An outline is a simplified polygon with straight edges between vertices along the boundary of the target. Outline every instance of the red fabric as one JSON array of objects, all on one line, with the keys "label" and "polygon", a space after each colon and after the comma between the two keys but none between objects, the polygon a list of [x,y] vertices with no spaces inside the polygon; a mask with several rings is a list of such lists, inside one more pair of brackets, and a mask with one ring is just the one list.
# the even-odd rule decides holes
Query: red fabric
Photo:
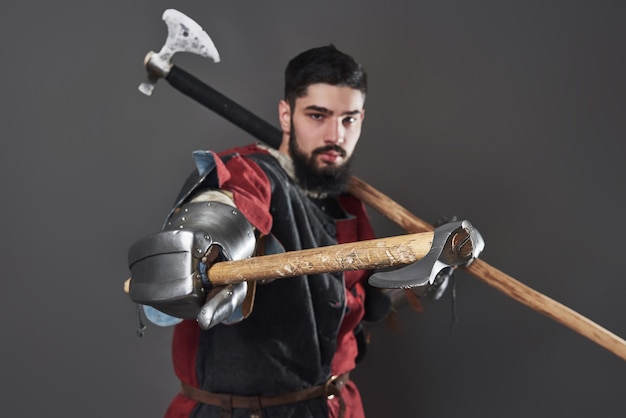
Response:
[{"label": "red fabric", "polygon": [[[172,355],[175,373],[181,382],[198,387],[197,377],[195,372],[196,368],[196,353],[199,337],[200,328],[195,321],[189,320],[186,320],[175,326],[174,331],[172,347]],[[196,402],[178,393],[171,403],[165,414],[165,418],[184,418],[189,416],[196,404]]]},{"label": "red fabric", "polygon": [[[348,381],[341,390],[341,396],[345,406],[345,413],[344,418],[365,418],[365,413],[363,408],[361,396],[356,385],[353,381]],[[329,418],[339,418],[340,405],[339,400],[336,396],[335,398],[328,400],[329,412]]]},{"label": "red fabric", "polygon": [[272,225],[272,220],[269,210],[271,198],[271,186],[268,178],[258,165],[249,159],[241,157],[254,151],[252,147],[245,148],[238,148],[217,154],[221,156],[235,152],[237,153],[224,164],[219,158],[215,158],[217,163],[219,183],[220,188],[231,191],[236,206],[248,220],[252,224],[262,233],[266,235],[270,233]]}]

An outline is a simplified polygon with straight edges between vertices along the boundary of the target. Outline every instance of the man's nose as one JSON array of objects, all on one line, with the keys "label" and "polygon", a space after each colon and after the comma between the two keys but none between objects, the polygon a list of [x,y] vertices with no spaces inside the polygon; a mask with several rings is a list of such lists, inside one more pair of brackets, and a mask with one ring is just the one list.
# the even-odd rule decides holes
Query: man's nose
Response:
[{"label": "man's nose", "polygon": [[341,144],[344,142],[345,130],[341,121],[342,120],[331,120],[328,124],[325,134],[325,139],[324,137],[326,143],[335,144]]}]

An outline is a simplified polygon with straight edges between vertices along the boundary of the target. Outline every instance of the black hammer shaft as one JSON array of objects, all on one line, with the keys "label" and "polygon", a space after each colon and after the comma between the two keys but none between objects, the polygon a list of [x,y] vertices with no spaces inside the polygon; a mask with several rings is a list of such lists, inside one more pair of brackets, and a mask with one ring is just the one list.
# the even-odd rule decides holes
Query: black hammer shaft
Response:
[{"label": "black hammer shaft", "polygon": [[184,70],[174,65],[165,78],[172,86],[186,95],[191,98],[202,104],[261,141],[274,148],[279,148],[282,138],[282,133],[279,129],[230,99]]}]

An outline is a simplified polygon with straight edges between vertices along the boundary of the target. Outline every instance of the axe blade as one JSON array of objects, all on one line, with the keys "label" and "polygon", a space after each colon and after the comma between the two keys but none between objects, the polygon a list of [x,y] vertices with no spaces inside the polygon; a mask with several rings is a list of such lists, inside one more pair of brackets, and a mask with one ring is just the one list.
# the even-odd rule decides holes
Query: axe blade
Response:
[{"label": "axe blade", "polygon": [[210,37],[197,22],[175,9],[166,9],[161,17],[166,24],[168,29],[168,34],[165,43],[157,54],[152,51],[147,54],[144,63],[148,72],[147,80],[139,85],[139,91],[148,96],[151,95],[159,78],[163,78],[168,75],[173,65],[171,61],[173,55],[179,52],[188,52],[212,59],[216,63],[220,61],[220,56],[215,45]]},{"label": "axe blade", "polygon": [[484,250],[484,241],[481,235],[468,220],[446,223],[435,229],[431,249],[425,257],[407,266],[394,270],[374,273],[369,279],[369,283],[374,287],[385,288],[412,288],[428,286],[433,284],[438,274],[444,269],[469,264]]},{"label": "axe blade", "polygon": [[210,58],[215,62],[219,62],[220,58],[219,53],[212,40],[199,24],[189,17],[175,9],[168,9],[164,11],[162,18],[168,27],[168,36],[165,44],[158,54],[164,60],[170,61],[172,55],[178,52],[190,52],[205,57]]}]

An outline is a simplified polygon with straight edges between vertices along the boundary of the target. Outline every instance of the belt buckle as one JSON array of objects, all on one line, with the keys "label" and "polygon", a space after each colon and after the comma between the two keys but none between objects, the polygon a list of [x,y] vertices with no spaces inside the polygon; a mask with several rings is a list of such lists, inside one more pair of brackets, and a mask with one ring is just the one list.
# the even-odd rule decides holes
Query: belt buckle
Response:
[{"label": "belt buckle", "polygon": [[326,381],[325,386],[325,393],[327,400],[330,400],[334,398],[338,393],[338,388],[334,385],[337,380],[339,376],[335,375],[331,375],[331,377]]}]

